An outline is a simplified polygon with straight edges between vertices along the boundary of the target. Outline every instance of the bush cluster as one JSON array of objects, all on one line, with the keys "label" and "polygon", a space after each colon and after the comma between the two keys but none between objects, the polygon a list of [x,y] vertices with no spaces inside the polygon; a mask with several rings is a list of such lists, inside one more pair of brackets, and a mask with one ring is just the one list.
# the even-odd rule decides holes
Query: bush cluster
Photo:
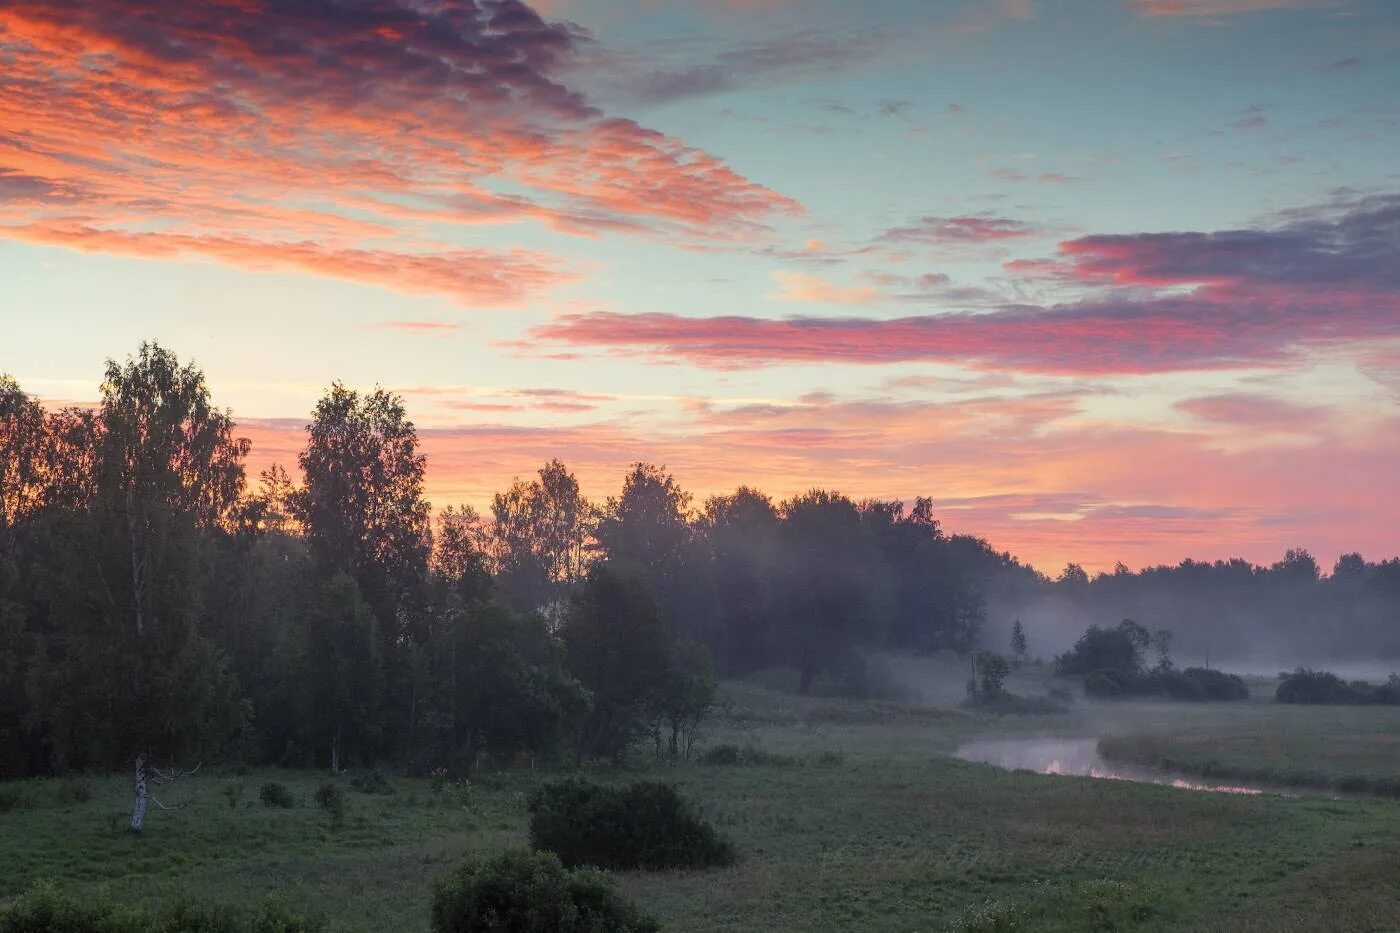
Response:
[{"label": "bush cluster", "polygon": [[328,813],[331,818],[332,826],[337,828],[343,823],[346,807],[345,795],[342,789],[334,784],[328,783],[322,783],[318,788],[314,796],[317,806]]},{"label": "bush cluster", "polygon": [[321,918],[295,911],[278,902],[268,901],[255,911],[247,911],[229,905],[205,903],[185,899],[154,909],[132,908],[86,897],[77,900],[48,885],[34,887],[0,912],[0,933],[190,933],[318,933],[327,927]]},{"label": "bush cluster", "polygon": [[735,744],[725,743],[708,748],[699,758],[700,763],[711,766],[761,766],[784,767],[800,765],[809,762],[797,756],[769,751],[763,748],[752,745],[740,746]]},{"label": "bush cluster", "polygon": [[623,898],[605,873],[589,869],[567,870],[554,854],[511,851],[487,861],[466,860],[453,874],[435,884],[430,923],[435,933],[605,933],[652,933],[660,928],[657,923]]},{"label": "bush cluster", "polygon": [[380,770],[372,770],[354,775],[350,782],[352,788],[361,793],[373,795],[388,795],[395,794],[395,789]]},{"label": "bush cluster", "polygon": [[1348,682],[1329,672],[1300,668],[1292,673],[1282,673],[1275,697],[1275,702],[1303,704],[1364,705],[1400,705],[1400,676],[1393,674],[1385,683],[1377,685],[1358,680]]},{"label": "bush cluster", "polygon": [[295,801],[291,793],[285,785],[277,782],[267,782],[262,785],[259,792],[259,797],[264,807],[288,809],[295,806]]},{"label": "bush cluster", "polygon": [[530,836],[533,847],[555,853],[565,866],[656,870],[711,867],[731,864],[736,859],[732,845],[697,815],[672,786],[654,782],[639,782],[624,786],[605,786],[573,779],[542,785],[530,796]]},{"label": "bush cluster", "polygon": [[1204,668],[1192,667],[1183,669],[1157,669],[1135,675],[1112,669],[1097,670],[1085,677],[1084,686],[1086,694],[1103,698],[1115,698],[1131,696],[1167,696],[1173,699],[1188,701],[1232,701],[1249,699],[1250,693],[1240,676]]}]

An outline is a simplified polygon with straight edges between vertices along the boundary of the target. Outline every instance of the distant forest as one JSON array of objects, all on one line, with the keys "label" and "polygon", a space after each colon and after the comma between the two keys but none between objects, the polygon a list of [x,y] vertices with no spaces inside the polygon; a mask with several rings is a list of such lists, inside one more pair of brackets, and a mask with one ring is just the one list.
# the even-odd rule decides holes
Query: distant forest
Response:
[{"label": "distant forest", "polygon": [[867,651],[1007,650],[1007,636],[1020,620],[1032,654],[1048,657],[1089,625],[1127,619],[1173,632],[1179,656],[1379,659],[1400,656],[1400,562],[1344,556],[1327,576],[1305,551],[1292,551],[1270,568],[1237,560],[1088,575],[1073,564],[1051,580],[977,538],[943,533],[930,500],[862,502],[819,488],[779,503],[747,486],[697,504],[660,465],[635,463],[617,497],[591,502],[558,459],[494,497],[488,516],[461,505],[432,511],[422,492],[426,462],[401,399],[383,388],[364,393],[334,383],[315,406],[297,464],[270,468],[252,485],[231,413],[214,405],[201,370],[148,343],[134,357],[107,365],[98,409],[46,410],[8,376],[0,384],[0,777],[130,767],[134,759],[170,763],[208,757],[331,769],[391,760],[418,774],[528,757],[615,758],[640,738],[676,755],[710,706],[717,677],[789,667],[799,688],[862,692]]}]

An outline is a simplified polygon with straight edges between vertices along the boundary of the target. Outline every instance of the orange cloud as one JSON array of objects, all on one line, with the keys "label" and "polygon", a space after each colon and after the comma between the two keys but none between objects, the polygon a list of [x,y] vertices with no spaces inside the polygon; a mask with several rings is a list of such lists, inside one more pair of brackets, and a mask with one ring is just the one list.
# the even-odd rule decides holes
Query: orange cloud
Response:
[{"label": "orange cloud", "polygon": [[40,0],[0,8],[0,237],[166,258],[197,256],[246,268],[278,268],[333,276],[403,291],[446,295],[465,304],[516,304],[568,277],[558,261],[520,252],[465,248],[441,239],[441,225],[535,221],[570,234],[648,231],[695,239],[758,236],[771,215],[801,211],[797,203],[745,178],[715,157],[631,121],[607,116],[558,79],[581,38],[572,26],[545,22],[522,3],[481,0],[427,7],[399,0],[353,8],[323,0],[298,5],[295,12],[228,0],[123,0],[95,5]]},{"label": "orange cloud", "polygon": [[[904,498],[931,494],[949,530],[980,535],[1049,571],[1072,560],[1102,570],[1121,560],[1135,567],[1192,557],[1274,560],[1289,546],[1306,545],[1327,562],[1348,549],[1381,556],[1395,551],[1387,532],[1400,520],[1400,477],[1392,468],[1400,454],[1400,415],[1378,412],[1349,427],[1327,416],[1294,428],[1288,440],[1234,450],[1220,440],[1278,419],[1286,410],[1257,399],[1225,407],[1213,402],[1195,408],[1233,421],[1165,430],[1088,419],[1075,396],[985,397],[954,403],[837,399],[819,395],[786,404],[734,405],[699,399],[685,418],[666,417],[665,428],[628,418],[536,427],[483,423],[422,429],[430,497],[439,506],[462,501],[482,507],[515,476],[527,476],[546,460],[558,455],[577,473],[586,493],[598,499],[617,492],[628,464],[639,458],[665,464],[699,499],[748,482],[782,498],[821,484],[857,497]],[[304,436],[300,423],[284,419],[274,422],[244,420],[239,429],[254,441],[252,463],[293,462]],[[1345,484],[1320,481],[1339,472],[1350,478]]]},{"label": "orange cloud", "polygon": [[773,274],[780,287],[780,292],[776,297],[793,301],[855,305],[867,304],[878,300],[880,296],[876,288],[869,286],[842,286],[815,275],[797,272],[779,271]]}]

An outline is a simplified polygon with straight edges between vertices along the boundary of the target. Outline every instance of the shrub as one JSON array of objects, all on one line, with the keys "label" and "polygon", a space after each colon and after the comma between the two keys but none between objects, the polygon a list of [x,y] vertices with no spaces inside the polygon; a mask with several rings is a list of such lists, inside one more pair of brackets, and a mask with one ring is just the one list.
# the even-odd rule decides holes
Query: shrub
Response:
[{"label": "shrub", "polygon": [[229,905],[202,903],[186,898],[153,910],[120,906],[87,897],[80,899],[70,897],[49,885],[41,884],[31,889],[0,912],[0,933],[189,933],[318,933],[326,928],[322,919],[294,911],[274,901],[265,902],[257,911],[249,912]]},{"label": "shrub", "polygon": [[365,794],[390,795],[395,793],[395,789],[380,770],[373,770],[362,774],[355,775],[350,782],[353,789]]},{"label": "shrub", "polygon": [[90,801],[94,795],[91,785],[85,781],[69,779],[62,782],[57,791],[58,802],[66,804],[83,803]]},{"label": "shrub", "polygon": [[1305,704],[1363,705],[1375,704],[1400,705],[1400,678],[1393,674],[1385,684],[1375,685],[1359,680],[1348,682],[1329,672],[1299,668],[1291,674],[1281,674],[1275,697],[1275,702]]},{"label": "shrub", "polygon": [[1133,676],[1111,669],[1098,670],[1086,677],[1084,682],[1086,695],[1113,698],[1129,696],[1167,696],[1173,699],[1189,701],[1232,701],[1248,699],[1250,694],[1246,685],[1239,676],[1219,671],[1194,667],[1181,670],[1160,667],[1149,672]]},{"label": "shrub", "polygon": [[1174,670],[1159,671],[1143,679],[1147,682],[1142,692],[1164,693],[1175,699],[1197,701],[1231,701],[1248,699],[1250,695],[1247,686],[1239,676],[1211,669],[1192,667],[1178,671]]},{"label": "shrub", "polygon": [[742,748],[737,745],[716,745],[700,756],[700,765],[766,765],[775,768],[786,768],[791,765],[801,765],[802,759],[792,755],[784,755],[751,745],[746,745]]},{"label": "shrub", "polygon": [[435,883],[430,922],[435,933],[465,933],[471,931],[510,933],[650,933],[659,929],[657,923],[623,898],[606,875],[595,870],[566,870],[554,854],[512,851],[486,861],[465,861],[453,874]]},{"label": "shrub", "polygon": [[290,792],[285,785],[277,782],[266,782],[260,789],[259,796],[263,806],[271,808],[291,808],[295,806],[295,801]]},{"label": "shrub", "polygon": [[1034,715],[1063,713],[1068,711],[1068,703],[1051,696],[1023,696],[1003,691],[995,694],[980,693],[964,703],[965,707],[1002,715]]},{"label": "shrub", "polygon": [[731,744],[723,744],[706,750],[700,757],[700,762],[707,765],[729,766],[740,765],[742,752],[739,746]]},{"label": "shrub", "polygon": [[332,826],[339,827],[343,821],[345,813],[345,796],[340,787],[330,783],[323,783],[317,789],[314,796],[317,806],[326,811],[331,817]]},{"label": "shrub", "polygon": [[569,867],[584,865],[606,868],[658,870],[729,865],[736,859],[732,845],[695,814],[672,786],[654,782],[639,782],[623,787],[603,786],[580,780],[569,780],[539,786],[529,799],[531,843],[537,849],[552,851]]},{"label": "shrub", "polygon": [[1086,695],[1111,698],[1124,696],[1127,692],[1131,681],[1131,677],[1118,670],[1107,668],[1093,671],[1084,678],[1084,687]]}]

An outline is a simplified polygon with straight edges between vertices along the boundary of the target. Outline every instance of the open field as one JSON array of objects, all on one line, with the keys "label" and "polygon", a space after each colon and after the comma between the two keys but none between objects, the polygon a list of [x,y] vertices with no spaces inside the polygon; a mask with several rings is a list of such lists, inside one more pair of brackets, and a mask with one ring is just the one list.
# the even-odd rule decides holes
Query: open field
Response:
[{"label": "open field", "polygon": [[[623,874],[621,886],[670,930],[942,930],[1384,930],[1400,915],[1400,804],[1390,800],[1259,797],[1207,794],[1122,782],[1011,773],[947,759],[946,753],[973,736],[1046,733],[1084,734],[1096,726],[1093,709],[1047,718],[986,717],[944,707],[797,697],[760,686],[730,684],[725,716],[706,732],[705,743],[751,745],[773,754],[768,764],[734,766],[660,765],[640,759],[626,771],[598,771],[603,780],[650,776],[677,783],[738,846],[742,860],[733,868],[699,873]],[[263,770],[248,774],[202,773],[169,789],[161,800],[182,809],[152,811],[144,839],[123,832],[130,789],[122,776],[86,779],[90,800],[75,782],[45,781],[1,784],[13,807],[0,815],[0,897],[12,896],[40,878],[80,891],[162,900],[183,892],[224,901],[275,895],[321,910],[341,930],[424,929],[431,883],[461,857],[525,843],[525,793],[545,775],[526,771],[487,775],[467,787],[391,777],[392,795],[348,792],[350,812],[339,830],[310,801],[324,775]],[[1214,722],[1237,716],[1256,734],[1297,734],[1315,750],[1344,722],[1342,748],[1353,748],[1348,736],[1385,735],[1395,722],[1354,710],[1286,708],[1250,703],[1235,707],[1146,704],[1115,710],[1115,720]],[[258,788],[273,779],[289,786],[298,805],[285,810],[262,807]]]},{"label": "open field", "polygon": [[1249,709],[1244,716],[1230,718],[1216,708],[1186,725],[1110,737],[1100,743],[1100,751],[1106,758],[1211,777],[1237,778],[1271,783],[1330,788],[1339,791],[1400,796],[1400,710],[1393,707],[1277,706],[1264,711]]}]

